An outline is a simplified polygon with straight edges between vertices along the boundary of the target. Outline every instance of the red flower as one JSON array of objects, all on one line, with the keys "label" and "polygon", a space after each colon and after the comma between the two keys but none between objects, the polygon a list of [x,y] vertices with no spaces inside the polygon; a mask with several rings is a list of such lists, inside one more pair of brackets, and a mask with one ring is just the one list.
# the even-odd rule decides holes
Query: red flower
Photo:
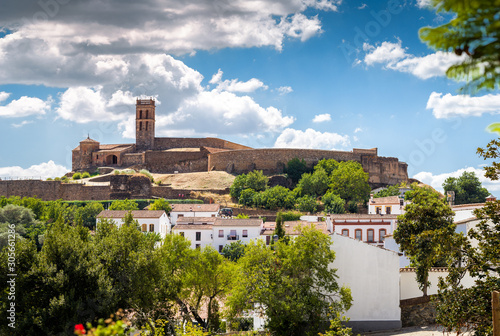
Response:
[{"label": "red flower", "polygon": [[75,331],[74,331],[76,335],[84,335],[86,332],[84,327],[83,324],[78,324],[76,325],[75,326]]}]

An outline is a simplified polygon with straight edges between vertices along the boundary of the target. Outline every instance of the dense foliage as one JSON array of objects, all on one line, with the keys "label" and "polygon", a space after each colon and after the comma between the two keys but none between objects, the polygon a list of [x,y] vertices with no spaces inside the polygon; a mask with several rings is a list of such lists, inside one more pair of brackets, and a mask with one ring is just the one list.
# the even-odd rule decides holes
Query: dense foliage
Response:
[{"label": "dense foliage", "polygon": [[[492,329],[491,291],[500,289],[500,201],[488,202],[483,208],[475,210],[475,215],[481,221],[468,232],[466,237],[460,237],[454,243],[455,247],[452,261],[449,268],[449,276],[439,284],[440,289],[438,296],[437,316],[436,320],[449,331],[455,330],[462,333],[469,331],[475,335],[491,335]],[[500,155],[498,148],[498,140],[492,140],[485,149],[478,148],[478,152],[484,159],[497,159]],[[499,176],[499,163],[495,161],[485,168],[488,178],[496,181]],[[474,278],[474,285],[470,288],[465,288],[461,282],[466,273]]]},{"label": "dense foliage", "polygon": [[416,269],[416,276],[421,290],[427,296],[428,277],[430,268],[436,266],[446,266],[437,264],[450,256],[452,249],[456,226],[453,221],[453,212],[445,200],[440,198],[440,195],[431,189],[423,187],[416,187],[411,191],[413,194],[412,203],[405,206],[405,214],[398,216],[398,226],[394,233],[394,240],[400,245],[400,250],[406,254],[410,259],[412,264]]},{"label": "dense foliage", "polygon": [[452,66],[447,70],[447,76],[454,79],[468,81],[461,91],[477,91],[481,89],[498,89],[500,61],[499,55],[500,45],[499,35],[500,31],[498,27],[499,16],[498,11],[499,5],[498,1],[486,0],[465,1],[461,0],[431,0],[431,4],[440,12],[452,14],[452,19],[444,24],[434,28],[428,27],[420,29],[420,37],[432,47],[445,52],[453,52],[458,55],[464,56],[460,63]]},{"label": "dense foliage", "polygon": [[482,187],[481,183],[477,177],[474,172],[470,172],[464,171],[462,175],[459,178],[449,177],[444,181],[443,186],[445,193],[449,191],[453,191],[455,195],[455,199],[454,203],[457,205],[461,204],[476,203],[484,203],[489,193],[486,188]]},{"label": "dense foliage", "polygon": [[309,170],[306,163],[304,159],[294,158],[288,162],[286,166],[285,171],[288,177],[289,178],[295,183],[299,181],[299,180],[303,174],[308,172]]}]

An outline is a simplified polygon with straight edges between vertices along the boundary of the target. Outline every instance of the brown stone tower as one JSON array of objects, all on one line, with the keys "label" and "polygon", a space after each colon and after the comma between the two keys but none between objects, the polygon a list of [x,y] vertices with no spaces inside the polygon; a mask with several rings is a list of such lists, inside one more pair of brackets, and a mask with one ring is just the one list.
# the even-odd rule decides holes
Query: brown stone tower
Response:
[{"label": "brown stone tower", "polygon": [[154,149],[155,129],[155,101],[152,99],[136,99],[136,151],[152,150]]},{"label": "brown stone tower", "polygon": [[99,150],[100,144],[99,142],[92,139],[88,138],[80,142],[80,146],[74,150],[72,154],[73,158],[73,171],[82,170],[88,170],[94,167],[95,165],[93,161],[93,155],[92,153]]}]

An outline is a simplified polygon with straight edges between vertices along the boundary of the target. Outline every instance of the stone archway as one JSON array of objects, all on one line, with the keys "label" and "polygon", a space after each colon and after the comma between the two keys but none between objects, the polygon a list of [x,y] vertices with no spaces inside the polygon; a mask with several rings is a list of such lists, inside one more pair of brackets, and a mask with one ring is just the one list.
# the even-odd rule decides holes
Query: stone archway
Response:
[{"label": "stone archway", "polygon": [[118,159],[116,155],[110,155],[106,157],[106,164],[109,165],[117,165],[118,163]]}]

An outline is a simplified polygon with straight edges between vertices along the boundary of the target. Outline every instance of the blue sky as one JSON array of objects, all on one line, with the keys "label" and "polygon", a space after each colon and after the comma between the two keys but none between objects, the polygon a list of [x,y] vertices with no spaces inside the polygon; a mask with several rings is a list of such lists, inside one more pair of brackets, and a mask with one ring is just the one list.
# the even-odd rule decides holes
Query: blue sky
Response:
[{"label": "blue sky", "polygon": [[476,155],[476,149],[497,136],[484,129],[499,118],[500,96],[496,92],[482,93],[475,97],[460,96],[457,91],[462,84],[446,78],[444,72],[448,66],[460,60],[456,55],[433,51],[419,40],[418,31],[422,26],[436,26],[450,18],[426,7],[426,1],[258,0],[253,1],[199,0],[184,1],[164,0],[127,1],[109,0],[48,0],[37,2],[22,0],[7,4],[0,15],[0,127],[4,145],[0,149],[0,176],[58,176],[71,169],[71,150],[88,135],[102,143],[134,143],[134,102],[136,97],[154,97],[157,101],[157,136],[194,137],[215,136],[257,148],[268,147],[315,148],[345,150],[377,147],[381,156],[396,157],[409,164],[409,175],[439,189],[446,176],[458,176],[464,169],[476,172],[492,193],[500,195],[500,186],[483,179],[481,168],[486,163]]}]

